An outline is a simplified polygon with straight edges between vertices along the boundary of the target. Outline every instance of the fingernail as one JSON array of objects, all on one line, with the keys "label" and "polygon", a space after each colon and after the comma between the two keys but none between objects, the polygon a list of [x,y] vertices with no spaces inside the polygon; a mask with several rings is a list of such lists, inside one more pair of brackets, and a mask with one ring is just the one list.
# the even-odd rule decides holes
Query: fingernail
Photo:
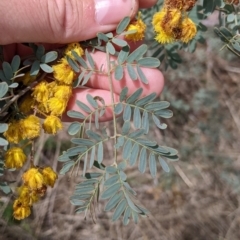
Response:
[{"label": "fingernail", "polygon": [[123,18],[127,16],[131,16],[134,8],[135,0],[95,0],[95,14],[96,22],[101,25],[105,25],[116,24],[120,22]]}]

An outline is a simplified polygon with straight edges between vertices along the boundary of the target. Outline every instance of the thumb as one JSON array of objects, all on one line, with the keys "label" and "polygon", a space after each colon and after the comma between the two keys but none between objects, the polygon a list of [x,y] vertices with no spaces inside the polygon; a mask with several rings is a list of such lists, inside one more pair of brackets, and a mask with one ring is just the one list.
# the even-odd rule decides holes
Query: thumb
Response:
[{"label": "thumb", "polygon": [[1,35],[0,44],[6,44],[24,42],[66,43],[85,40],[95,37],[98,32],[105,32],[114,30],[123,17],[127,16],[131,17],[135,15],[138,9],[138,0],[43,0],[39,1],[25,0],[0,0],[0,13],[1,19],[0,23]]}]

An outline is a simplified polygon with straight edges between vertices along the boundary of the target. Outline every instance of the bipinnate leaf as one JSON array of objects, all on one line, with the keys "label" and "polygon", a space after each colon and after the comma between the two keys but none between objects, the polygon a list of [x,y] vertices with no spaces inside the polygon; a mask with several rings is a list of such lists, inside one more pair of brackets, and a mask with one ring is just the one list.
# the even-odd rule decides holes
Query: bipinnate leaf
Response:
[{"label": "bipinnate leaf", "polygon": [[122,20],[118,25],[116,31],[117,34],[120,34],[126,29],[130,22],[130,18],[128,17],[123,18]]},{"label": "bipinnate leaf", "polygon": [[127,201],[124,199],[122,199],[118,204],[112,217],[112,221],[114,221],[118,220],[126,208],[127,206]]}]

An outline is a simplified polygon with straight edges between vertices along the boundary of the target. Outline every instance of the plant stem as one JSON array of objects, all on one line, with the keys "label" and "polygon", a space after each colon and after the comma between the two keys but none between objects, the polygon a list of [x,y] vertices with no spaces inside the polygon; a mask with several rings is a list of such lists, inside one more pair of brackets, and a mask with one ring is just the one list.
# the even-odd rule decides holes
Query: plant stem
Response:
[{"label": "plant stem", "polygon": [[[110,90],[111,98],[112,109],[113,119],[114,135],[114,142],[116,146],[117,140],[117,131],[116,120],[116,116],[114,111],[115,103],[114,95],[113,82],[111,72],[110,57],[110,55],[107,49],[107,64],[108,78]],[[116,166],[117,162],[117,150],[114,146],[114,163]]]}]

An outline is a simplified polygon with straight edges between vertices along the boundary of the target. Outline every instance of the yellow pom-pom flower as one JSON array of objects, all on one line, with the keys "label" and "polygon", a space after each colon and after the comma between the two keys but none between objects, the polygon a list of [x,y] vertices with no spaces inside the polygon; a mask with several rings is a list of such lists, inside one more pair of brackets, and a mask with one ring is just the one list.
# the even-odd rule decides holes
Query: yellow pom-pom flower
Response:
[{"label": "yellow pom-pom flower", "polygon": [[39,199],[39,198],[36,191],[31,191],[28,187],[23,185],[24,186],[19,187],[18,190],[19,195],[19,199],[23,204],[25,206],[32,206],[33,204],[34,203],[38,201]]},{"label": "yellow pom-pom flower", "polygon": [[59,99],[59,98],[54,97],[48,100],[48,104],[50,111],[52,115],[56,115],[57,116],[62,115],[65,110],[67,105],[67,101],[63,99]]},{"label": "yellow pom-pom flower", "polygon": [[27,217],[31,214],[31,210],[29,206],[27,204],[26,206],[20,201],[22,200],[17,199],[14,201],[13,208],[13,217],[18,220],[21,220]]},{"label": "yellow pom-pom flower", "polygon": [[62,58],[60,61],[60,63],[52,66],[53,70],[54,70],[53,75],[54,77],[59,83],[64,84],[71,85],[75,79],[76,78],[76,74],[75,73],[70,66],[65,58]]},{"label": "yellow pom-pom flower", "polygon": [[39,171],[38,169],[33,167],[26,171],[22,176],[23,181],[26,186],[31,190],[34,190],[41,189],[45,184],[43,175]]},{"label": "yellow pom-pom flower", "polygon": [[48,83],[44,80],[40,82],[34,89],[32,95],[36,101],[41,102],[46,102],[48,100],[49,94]]},{"label": "yellow pom-pom flower", "polygon": [[190,18],[186,17],[182,22],[181,26],[181,30],[182,32],[180,40],[185,43],[189,42],[191,40],[195,37],[197,33],[197,29],[195,24]]},{"label": "yellow pom-pom flower", "polygon": [[45,119],[43,124],[43,128],[45,132],[45,133],[52,134],[56,134],[57,131],[63,128],[61,120],[57,117],[53,115],[48,116],[46,119]]},{"label": "yellow pom-pom flower", "polygon": [[31,115],[26,118],[22,120],[21,121],[21,127],[24,140],[25,139],[32,139],[39,136],[40,134],[40,122],[39,118],[33,115]]},{"label": "yellow pom-pom flower", "polygon": [[30,94],[28,94],[22,101],[19,105],[19,109],[22,113],[27,114],[29,114],[32,110],[32,108],[34,104],[34,100]]},{"label": "yellow pom-pom flower", "polygon": [[5,167],[8,168],[17,168],[17,169],[22,167],[26,161],[27,158],[22,149],[18,147],[11,147],[5,154]]},{"label": "yellow pom-pom flower", "polygon": [[76,58],[72,55],[72,51],[74,51],[79,55],[77,56],[81,56],[84,55],[84,51],[81,47],[79,43],[72,43],[68,44],[68,45],[65,51],[65,55],[73,59],[74,59]]},{"label": "yellow pom-pom flower", "polygon": [[44,179],[46,184],[52,187],[54,186],[55,182],[58,177],[58,175],[53,170],[51,167],[47,167],[43,169],[42,172]]},{"label": "yellow pom-pom flower", "polygon": [[146,25],[142,20],[141,18],[141,14],[139,11],[138,17],[139,18],[135,21],[129,24],[128,28],[127,26],[127,31],[134,30],[136,30],[136,32],[132,34],[129,34],[125,35],[125,37],[127,40],[134,41],[134,42],[139,41],[143,39],[145,35]]},{"label": "yellow pom-pom flower", "polygon": [[20,122],[18,121],[14,121],[10,123],[9,123],[7,131],[3,134],[7,140],[11,143],[15,143],[16,144],[20,142],[23,138],[23,137],[20,126]]},{"label": "yellow pom-pom flower", "polygon": [[56,86],[53,90],[54,94],[54,98],[55,97],[59,99],[66,99],[68,100],[72,94],[72,87],[65,85],[60,85]]}]

